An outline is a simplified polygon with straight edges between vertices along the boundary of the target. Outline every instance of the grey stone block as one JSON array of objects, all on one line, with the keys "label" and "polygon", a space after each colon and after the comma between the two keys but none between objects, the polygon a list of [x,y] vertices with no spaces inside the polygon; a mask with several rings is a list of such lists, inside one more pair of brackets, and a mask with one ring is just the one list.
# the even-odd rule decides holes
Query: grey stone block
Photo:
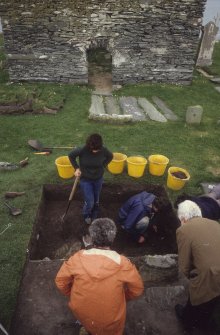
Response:
[{"label": "grey stone block", "polygon": [[201,122],[203,111],[203,107],[199,105],[195,106],[190,106],[187,108],[186,117],[186,122],[190,124],[200,124]]}]

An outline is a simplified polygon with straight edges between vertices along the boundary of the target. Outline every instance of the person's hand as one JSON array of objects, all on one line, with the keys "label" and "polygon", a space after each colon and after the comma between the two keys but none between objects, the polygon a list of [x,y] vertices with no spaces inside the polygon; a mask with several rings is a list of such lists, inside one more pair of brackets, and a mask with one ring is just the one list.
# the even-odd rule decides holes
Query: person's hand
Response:
[{"label": "person's hand", "polygon": [[78,169],[76,169],[74,173],[75,177],[80,177],[81,175],[81,171],[78,167]]},{"label": "person's hand", "polygon": [[159,232],[158,231],[158,229],[156,225],[153,225],[152,228],[155,233]]},{"label": "person's hand", "polygon": [[145,237],[144,236],[140,236],[139,240],[138,241],[139,244],[141,244],[145,242]]}]

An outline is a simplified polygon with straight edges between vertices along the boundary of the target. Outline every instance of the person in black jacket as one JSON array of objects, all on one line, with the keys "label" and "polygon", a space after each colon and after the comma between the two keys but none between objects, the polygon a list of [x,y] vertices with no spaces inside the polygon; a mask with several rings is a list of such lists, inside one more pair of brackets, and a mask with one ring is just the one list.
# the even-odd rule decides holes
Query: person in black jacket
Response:
[{"label": "person in black jacket", "polygon": [[214,186],[210,193],[201,195],[202,196],[191,196],[187,194],[183,194],[177,197],[177,198],[174,204],[174,207],[177,208],[179,204],[186,200],[190,200],[197,204],[201,210],[202,214],[202,217],[207,218],[213,220],[219,220],[220,218],[220,184],[216,184],[218,185]]},{"label": "person in black jacket", "polygon": [[88,136],[85,145],[77,148],[70,152],[69,157],[70,161],[73,166],[75,170],[75,176],[80,178],[80,186],[84,197],[83,216],[86,223],[90,224],[92,220],[97,218],[99,205],[99,199],[102,186],[103,182],[103,176],[105,167],[112,161],[113,155],[107,148],[103,146],[103,143],[101,135],[95,133]]}]

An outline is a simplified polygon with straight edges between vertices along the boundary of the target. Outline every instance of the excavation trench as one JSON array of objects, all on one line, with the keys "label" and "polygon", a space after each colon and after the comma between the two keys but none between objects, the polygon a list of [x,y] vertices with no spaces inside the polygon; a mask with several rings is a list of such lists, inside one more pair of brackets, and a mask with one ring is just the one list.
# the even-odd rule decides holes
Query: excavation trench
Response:
[{"label": "excavation trench", "polygon": [[[82,237],[88,228],[82,220],[82,208],[83,202],[79,188],[78,188],[63,224],[61,218],[65,211],[72,185],[44,185],[28,249],[28,253],[21,280],[16,309],[11,326],[10,334],[15,335],[78,335],[79,329],[73,326],[74,318],[68,307],[68,299],[60,294],[54,285],[54,278],[64,259],[68,258],[71,254],[83,248]],[[145,282],[145,292],[141,298],[128,304],[128,310],[125,334],[130,335],[159,334],[180,335],[185,334],[178,323],[173,310],[173,305],[177,302],[186,301],[184,286],[179,282],[176,265],[162,269],[157,269],[157,265],[149,268],[145,261],[151,255],[161,255],[166,258],[170,254],[177,254],[175,232],[178,225],[178,221],[170,203],[165,212],[155,217],[159,232],[150,231],[146,243],[139,245],[132,240],[119,226],[115,242],[113,248],[131,259],[137,266]],[[167,197],[165,189],[158,185],[143,185],[134,183],[132,184],[104,184],[100,201],[100,216],[111,218],[116,221],[119,208],[129,197],[144,190],[151,192],[157,195]]]}]

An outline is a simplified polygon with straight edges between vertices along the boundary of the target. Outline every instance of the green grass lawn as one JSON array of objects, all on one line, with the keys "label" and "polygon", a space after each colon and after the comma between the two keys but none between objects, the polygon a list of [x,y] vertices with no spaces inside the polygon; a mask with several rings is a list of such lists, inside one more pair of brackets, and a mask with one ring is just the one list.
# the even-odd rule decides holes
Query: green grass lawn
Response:
[{"label": "green grass lawn", "polygon": [[[10,115],[0,116],[1,129],[0,134],[1,156],[0,161],[17,162],[29,156],[29,166],[13,171],[0,171],[0,186],[1,198],[0,215],[1,219],[0,226],[0,314],[1,322],[8,326],[15,307],[16,296],[26,255],[26,251],[44,183],[55,183],[59,184],[72,183],[72,180],[61,180],[56,172],[55,159],[59,156],[68,154],[68,149],[54,150],[50,156],[34,155],[27,143],[28,139],[38,139],[48,146],[57,145],[81,145],[89,133],[98,132],[103,136],[104,141],[108,148],[114,152],[121,152],[130,155],[142,155],[146,157],[152,154],[163,154],[170,159],[169,166],[179,166],[187,169],[192,177],[183,190],[192,194],[198,194],[202,192],[199,184],[204,181],[213,182],[218,182],[220,175],[220,145],[219,136],[220,124],[216,124],[220,116],[219,112],[220,100],[220,94],[214,88],[214,84],[195,71],[192,86],[164,85],[128,85],[117,91],[117,95],[136,96],[145,97],[151,100],[153,94],[163,99],[179,117],[179,121],[175,122],[159,123],[153,121],[124,125],[112,125],[88,121],[88,114],[91,98],[91,89],[85,86],[45,84],[7,84],[7,72],[2,65],[0,76],[0,102],[23,101],[30,97],[35,97],[36,108],[51,107],[65,98],[64,108],[55,115]],[[161,177],[155,177],[146,172],[144,177],[134,180],[125,172],[117,177],[105,172],[105,181],[116,183],[136,182],[166,185],[167,174]],[[5,191],[25,191],[26,195],[9,201],[15,206],[22,208],[23,214],[18,217],[11,217],[4,205],[4,195]],[[194,126],[185,124],[185,118],[186,108],[191,105],[203,105],[204,112],[201,124]],[[220,42],[215,47],[213,70],[220,75]],[[174,200],[181,191],[177,192],[167,189],[170,199]],[[1,234],[10,222],[10,228]],[[1,61],[5,62],[4,56],[0,56]]]}]

